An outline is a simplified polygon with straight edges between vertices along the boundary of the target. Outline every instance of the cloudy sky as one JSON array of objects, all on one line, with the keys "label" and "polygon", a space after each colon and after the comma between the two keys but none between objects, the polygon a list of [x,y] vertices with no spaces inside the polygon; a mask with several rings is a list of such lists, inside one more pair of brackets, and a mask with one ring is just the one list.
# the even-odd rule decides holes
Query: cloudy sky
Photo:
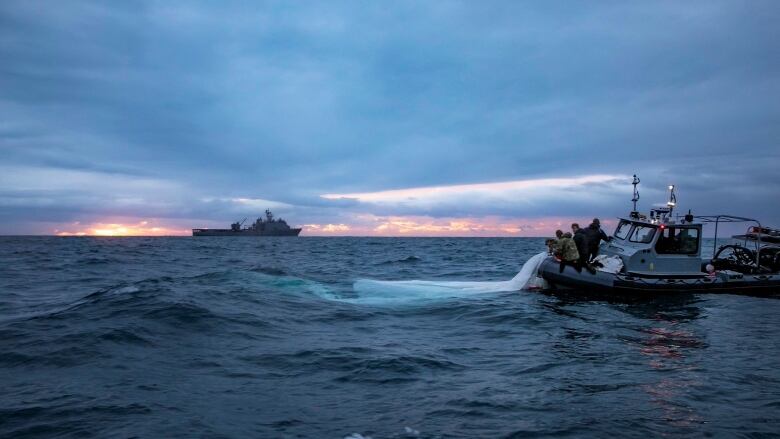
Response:
[{"label": "cloudy sky", "polygon": [[193,227],[219,227],[244,217],[258,216],[268,207],[310,235],[425,235],[542,236],[572,219],[584,222],[596,215],[607,220],[630,210],[630,175],[640,174],[641,207],[664,201],[666,184],[677,184],[680,204],[702,214],[729,212],[757,217],[780,226],[780,1],[632,2],[621,1],[457,2],[334,2],[0,1],[0,234],[179,234]]}]

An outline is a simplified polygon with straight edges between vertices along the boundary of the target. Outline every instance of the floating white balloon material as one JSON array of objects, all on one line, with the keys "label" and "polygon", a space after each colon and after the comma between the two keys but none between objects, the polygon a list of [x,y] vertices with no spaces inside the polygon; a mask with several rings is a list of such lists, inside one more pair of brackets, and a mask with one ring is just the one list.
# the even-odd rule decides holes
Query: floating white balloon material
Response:
[{"label": "floating white balloon material", "polygon": [[485,282],[471,281],[429,281],[419,280],[397,281],[384,281],[365,279],[359,279],[353,284],[353,289],[358,296],[353,298],[346,298],[340,299],[349,302],[380,305],[385,304],[395,304],[418,300],[444,299],[462,297],[476,294],[515,291],[544,288],[544,281],[537,276],[538,269],[548,253],[540,253],[529,259],[515,277],[507,281],[489,281]]}]

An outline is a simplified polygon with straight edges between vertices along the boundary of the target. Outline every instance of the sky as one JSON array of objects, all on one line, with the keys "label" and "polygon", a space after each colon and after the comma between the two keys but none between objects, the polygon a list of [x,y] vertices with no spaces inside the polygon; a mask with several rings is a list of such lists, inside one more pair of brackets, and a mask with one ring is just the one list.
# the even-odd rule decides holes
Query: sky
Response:
[{"label": "sky", "polygon": [[330,2],[26,1],[0,1],[0,234],[185,235],[193,227],[226,227],[236,219],[260,217],[267,207],[308,235],[453,236],[545,236],[573,221],[587,223],[596,215],[608,226],[631,209],[631,175],[639,174],[642,211],[665,201],[667,184],[677,185],[679,207],[701,214],[729,213],[755,217],[780,227],[780,1],[542,1]]}]

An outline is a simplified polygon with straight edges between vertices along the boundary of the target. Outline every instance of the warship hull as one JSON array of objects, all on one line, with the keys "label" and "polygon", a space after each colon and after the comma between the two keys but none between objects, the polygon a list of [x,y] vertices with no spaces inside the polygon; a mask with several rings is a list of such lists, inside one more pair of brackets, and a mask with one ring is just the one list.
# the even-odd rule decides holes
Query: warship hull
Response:
[{"label": "warship hull", "polygon": [[240,230],[238,231],[230,229],[192,229],[192,236],[291,236],[293,237],[298,236],[302,229],[300,228],[292,228],[287,230]]}]

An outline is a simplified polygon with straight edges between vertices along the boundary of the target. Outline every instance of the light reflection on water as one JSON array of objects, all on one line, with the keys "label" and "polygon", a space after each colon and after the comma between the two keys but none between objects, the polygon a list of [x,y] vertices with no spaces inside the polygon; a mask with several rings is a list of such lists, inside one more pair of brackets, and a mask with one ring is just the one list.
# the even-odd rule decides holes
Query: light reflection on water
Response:
[{"label": "light reflection on water", "polygon": [[694,407],[687,402],[690,391],[702,383],[697,374],[699,367],[695,361],[702,353],[698,351],[707,349],[705,336],[685,327],[700,318],[705,318],[695,299],[685,300],[683,295],[683,299],[657,300],[643,313],[635,313],[636,316],[644,316],[647,322],[645,326],[637,328],[640,338],[638,346],[641,354],[647,358],[647,368],[658,373],[650,376],[661,376],[653,381],[642,385],[642,389],[648,394],[651,403],[659,412],[658,418],[673,427],[687,429],[692,428],[706,421],[705,417]]}]

